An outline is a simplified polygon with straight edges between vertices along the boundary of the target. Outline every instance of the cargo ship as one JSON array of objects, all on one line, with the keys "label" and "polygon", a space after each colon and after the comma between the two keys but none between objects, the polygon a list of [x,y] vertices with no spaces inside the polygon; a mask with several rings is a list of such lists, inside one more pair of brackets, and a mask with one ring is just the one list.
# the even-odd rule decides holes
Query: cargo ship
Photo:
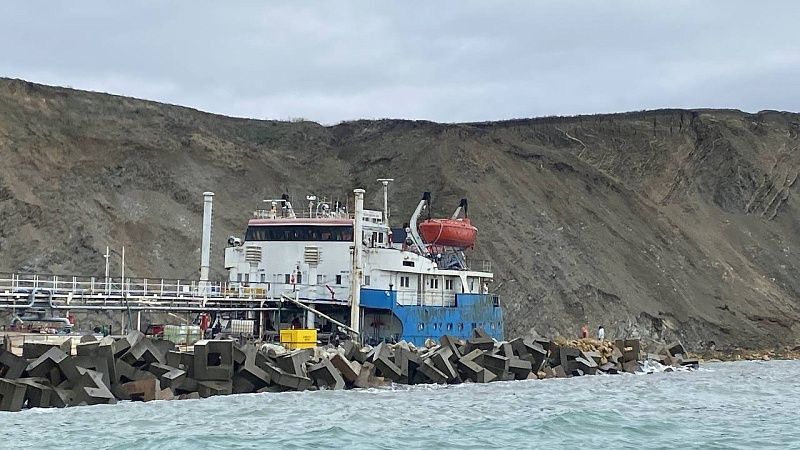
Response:
[{"label": "cargo ship", "polygon": [[288,343],[278,338],[283,330],[307,330],[302,341],[287,344],[315,345],[305,341],[308,335],[314,343],[351,338],[367,343],[405,341],[420,345],[445,335],[467,338],[473,329],[481,328],[498,341],[504,338],[503,310],[498,297],[490,293],[489,286],[493,279],[490,265],[485,262],[474,268],[465,255],[475,246],[478,231],[468,217],[468,203],[464,198],[449,218],[431,217],[431,193],[424,193],[409,220],[402,227],[392,228],[389,223],[388,188],[391,179],[383,179],[383,210],[364,209],[364,189],[355,189],[353,211],[344,204],[309,195],[301,208],[295,208],[288,194],[264,203],[249,220],[242,236],[229,236],[224,257],[225,281],[210,280],[213,192],[203,193],[204,201],[199,280],[126,277],[124,246],[121,255],[121,275],[115,278],[109,271],[110,250],[106,250],[106,272],[104,277],[42,274],[0,274],[0,310],[11,312],[13,329],[23,329],[39,323],[68,332],[73,326],[72,312],[119,312],[121,331],[150,329],[146,322],[155,313],[181,314],[195,319],[182,326],[157,323],[166,337],[179,338],[224,334],[231,337]]},{"label": "cargo ship", "polygon": [[383,210],[364,209],[364,189],[354,190],[354,212],[350,212],[343,204],[308,195],[302,209],[294,207],[288,195],[265,201],[265,207],[255,210],[243,237],[230,236],[224,258],[229,288],[256,290],[271,299],[293,299],[286,307],[271,312],[267,319],[271,324],[333,332],[345,325],[365,343],[404,340],[421,346],[429,339],[436,340],[445,335],[467,338],[473,329],[481,328],[500,341],[504,336],[503,311],[498,296],[490,293],[489,286],[493,279],[490,264],[483,262],[479,271],[470,266],[465,253],[475,245],[478,229],[469,221],[467,199],[462,200],[450,218],[433,218],[430,211],[431,193],[424,193],[408,222],[402,227],[392,228],[389,223],[388,186],[391,179],[381,179],[384,201]]}]

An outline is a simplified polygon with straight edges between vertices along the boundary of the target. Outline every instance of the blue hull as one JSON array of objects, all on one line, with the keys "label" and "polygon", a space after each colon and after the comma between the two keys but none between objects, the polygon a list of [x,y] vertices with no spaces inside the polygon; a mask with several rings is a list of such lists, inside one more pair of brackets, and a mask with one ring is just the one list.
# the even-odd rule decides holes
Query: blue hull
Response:
[{"label": "blue hull", "polygon": [[418,346],[424,345],[426,339],[438,340],[445,335],[453,336],[464,339],[469,338],[473,329],[482,328],[492,337],[499,341],[504,339],[503,311],[496,297],[486,294],[456,294],[456,306],[421,306],[401,305],[396,302],[396,292],[361,288],[361,304],[367,314],[373,312],[391,313],[400,324],[402,330],[392,334],[392,338],[406,341]]}]

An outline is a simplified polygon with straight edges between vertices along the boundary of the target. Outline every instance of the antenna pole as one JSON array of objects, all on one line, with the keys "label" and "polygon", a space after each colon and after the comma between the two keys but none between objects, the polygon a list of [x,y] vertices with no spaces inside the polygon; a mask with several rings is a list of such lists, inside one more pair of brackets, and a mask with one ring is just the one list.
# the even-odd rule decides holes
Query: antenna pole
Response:
[{"label": "antenna pole", "polygon": [[388,196],[388,186],[390,182],[394,181],[394,179],[383,178],[385,179],[377,179],[378,182],[382,183],[383,187],[384,205],[384,218],[383,216],[384,225],[388,227],[389,225],[389,219]]}]

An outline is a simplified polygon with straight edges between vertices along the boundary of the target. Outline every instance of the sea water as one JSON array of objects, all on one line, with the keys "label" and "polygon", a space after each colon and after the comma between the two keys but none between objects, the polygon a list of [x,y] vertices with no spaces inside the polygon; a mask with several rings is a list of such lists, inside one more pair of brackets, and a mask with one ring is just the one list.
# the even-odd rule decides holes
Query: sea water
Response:
[{"label": "sea water", "polygon": [[800,448],[800,361],[710,363],[695,371],[630,375],[607,375],[557,379],[442,386],[398,386],[384,389],[236,395],[199,400],[164,401],[56,409],[36,409],[15,413],[0,413],[0,446],[5,448],[168,449],[207,448],[617,448]]}]

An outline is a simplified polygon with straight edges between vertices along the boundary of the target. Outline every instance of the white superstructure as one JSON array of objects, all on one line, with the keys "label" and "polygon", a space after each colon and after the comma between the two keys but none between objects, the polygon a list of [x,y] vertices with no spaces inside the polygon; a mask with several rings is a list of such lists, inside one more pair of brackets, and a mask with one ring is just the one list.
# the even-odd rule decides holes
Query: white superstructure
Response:
[{"label": "white superstructure", "polygon": [[[354,218],[344,209],[309,196],[309,206],[301,213],[294,210],[285,195],[282,200],[267,200],[273,206],[268,210],[257,210],[249,221],[247,231],[243,240],[231,238],[225,252],[225,267],[229,272],[229,282],[268,290],[273,298],[287,293],[298,299],[314,303],[347,303],[351,294],[351,276],[353,268]],[[492,280],[492,272],[467,269],[464,265],[449,270],[447,261],[463,261],[463,254],[456,258],[421,254],[410,235],[407,242],[393,242],[391,229],[384,223],[385,211],[364,210],[361,224],[363,231],[361,243],[363,274],[360,286],[368,290],[395,291],[398,305],[454,306],[456,293],[486,293],[486,284]]]}]

